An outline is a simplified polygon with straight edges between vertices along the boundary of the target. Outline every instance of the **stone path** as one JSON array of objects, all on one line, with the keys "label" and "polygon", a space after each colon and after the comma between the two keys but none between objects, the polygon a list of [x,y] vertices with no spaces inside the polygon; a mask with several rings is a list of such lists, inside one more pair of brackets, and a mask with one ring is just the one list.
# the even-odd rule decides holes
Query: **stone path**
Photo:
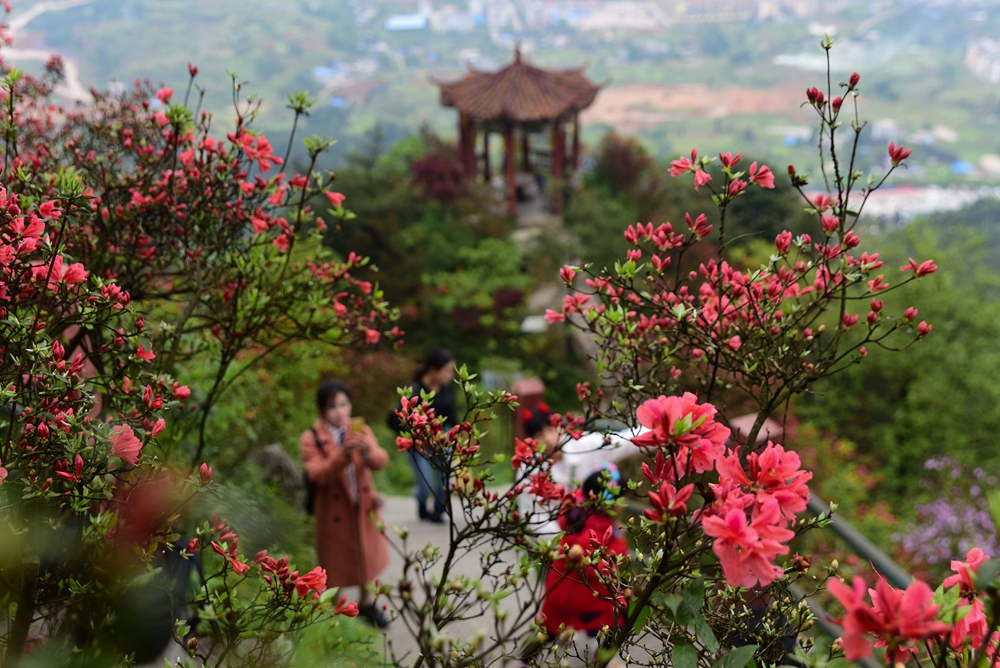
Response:
[{"label": "stone path", "polygon": [[[408,546],[410,550],[421,548],[429,543],[443,549],[447,548],[449,541],[448,525],[422,522],[417,519],[415,501],[409,497],[387,497],[382,511],[388,534],[396,545],[402,544],[392,527],[407,527],[409,531]],[[418,653],[417,645],[402,620],[396,619],[386,632],[401,665],[407,666],[415,663]],[[490,617],[455,622],[446,629],[447,635],[468,640],[480,629],[491,629],[495,620]],[[403,570],[403,559],[397,550],[390,547],[390,564],[383,572],[380,579],[394,585],[398,583]],[[458,560],[455,565],[454,576],[478,577],[481,573],[478,555],[470,554]],[[517,610],[517,603],[512,596],[501,601],[501,606],[512,619]]]}]

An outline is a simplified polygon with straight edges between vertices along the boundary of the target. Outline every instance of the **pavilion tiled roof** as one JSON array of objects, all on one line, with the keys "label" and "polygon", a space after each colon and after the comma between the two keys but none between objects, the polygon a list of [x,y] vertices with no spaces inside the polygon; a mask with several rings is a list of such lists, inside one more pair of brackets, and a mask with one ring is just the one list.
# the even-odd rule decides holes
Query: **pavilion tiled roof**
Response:
[{"label": "pavilion tiled roof", "polygon": [[435,81],[440,89],[442,105],[457,108],[460,112],[480,121],[536,122],[555,119],[571,111],[578,111],[590,106],[601,87],[589,82],[580,69],[557,71],[540,69],[529,64],[517,53],[513,62],[505,68],[495,72],[485,72],[472,69],[461,79],[452,83]]}]

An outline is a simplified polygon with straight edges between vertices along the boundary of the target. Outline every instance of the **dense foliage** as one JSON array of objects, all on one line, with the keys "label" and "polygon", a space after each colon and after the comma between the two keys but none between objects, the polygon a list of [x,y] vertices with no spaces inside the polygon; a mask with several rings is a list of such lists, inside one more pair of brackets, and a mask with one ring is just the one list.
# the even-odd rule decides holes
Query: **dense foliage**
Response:
[{"label": "dense foliage", "polygon": [[[140,85],[130,94],[98,97],[88,110],[63,111],[48,102],[62,65],[54,60],[41,80],[10,68],[3,79],[3,182],[0,225],[0,389],[0,493],[4,536],[0,561],[5,630],[0,640],[5,665],[16,665],[28,647],[40,661],[106,664],[154,659],[171,636],[201,662],[219,665],[286,664],[303,629],[334,614],[357,614],[353,604],[329,598],[322,568],[296,570],[287,557],[247,556],[226,519],[187,516],[195,498],[211,485],[213,469],[202,461],[213,408],[234,379],[278,348],[302,340],[361,345],[376,343],[390,314],[375,286],[352,275],[367,261],[354,255],[341,262],[318,244],[318,229],[324,225],[304,203],[311,194],[324,191],[335,218],[348,218],[339,193],[327,191],[320,174],[263,176],[283,162],[264,137],[251,132],[252,109],[237,106],[237,126],[221,141],[210,134],[211,117],[173,102],[173,91]],[[208,377],[196,393],[172,377],[196,367]],[[315,138],[306,141],[314,161],[329,142]],[[309,107],[306,98],[292,98],[290,104],[298,115]]]}]

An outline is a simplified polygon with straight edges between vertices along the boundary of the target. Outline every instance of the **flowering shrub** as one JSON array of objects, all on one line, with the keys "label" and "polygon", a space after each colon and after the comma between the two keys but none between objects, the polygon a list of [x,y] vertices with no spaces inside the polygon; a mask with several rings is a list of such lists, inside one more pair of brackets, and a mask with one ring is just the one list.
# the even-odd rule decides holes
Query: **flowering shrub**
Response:
[{"label": "flowering shrub", "polygon": [[[161,456],[184,435],[183,406],[200,435],[189,454],[198,463],[210,409],[235,376],[283,343],[308,337],[334,343],[375,342],[389,313],[376,288],[351,274],[366,261],[353,255],[345,263],[319,251],[310,257],[299,246],[317,243],[322,222],[302,204],[308,194],[326,188],[317,176],[262,176],[284,160],[246,126],[250,116],[240,113],[235,130],[222,142],[209,135],[210,117],[173,102],[173,91],[140,84],[130,96],[96,96],[93,106],[67,113],[47,101],[62,68],[55,59],[40,80],[9,68],[3,78],[3,170],[0,179],[0,417],[0,597],[3,621],[0,648],[4,665],[16,666],[29,649],[40,660],[127,663],[153,660],[171,635],[201,665],[277,665],[290,661],[289,643],[308,625],[336,614],[356,615],[356,608],[326,589],[322,569],[302,573],[263,552],[247,559],[227,521],[215,518],[186,538],[177,533],[194,497],[210,487],[214,471],[206,464],[173,466]],[[191,364],[210,365],[215,379],[198,399],[170,373]],[[335,216],[347,218],[340,193],[326,193]],[[327,142],[307,140],[313,162]],[[296,114],[306,113],[307,100],[294,98]]]},{"label": "flowering shrub", "polygon": [[[380,587],[416,638],[424,660],[443,665],[479,665],[497,654],[518,655],[514,641],[529,628],[530,662],[540,664],[572,655],[590,665],[605,665],[614,657],[673,666],[778,665],[813,618],[806,604],[790,591],[795,584],[811,595],[837,568],[809,573],[811,558],[790,554],[789,541],[826,520],[797,517],[806,509],[811,473],[802,469],[798,454],[757,436],[764,422],[815,381],[865,357],[868,346],[883,345],[891,332],[908,332],[912,343],[932,330],[912,308],[896,315],[885,312],[882,294],[935,271],[932,260],[910,261],[899,281],[854,230],[868,196],[887,179],[863,181],[852,160],[856,138],[864,127],[857,116],[858,74],[842,85],[847,100],[810,88],[806,97],[821,123],[824,193],[806,194],[809,177],[789,166],[788,175],[823,229],[819,238],[782,232],[775,237],[775,251],[763,267],[740,267],[727,260],[726,210],[750,188],[773,189],[776,174],[756,161],[740,172],[742,154],[720,153],[721,177],[705,170],[713,160],[694,151],[672,163],[670,175],[691,177],[695,190],[708,191],[719,212],[719,247],[710,247],[712,227],[705,214],[687,214],[683,224],[637,224],[624,231],[632,250],[610,270],[596,271],[589,265],[563,267],[559,274],[569,289],[562,309],[546,317],[584,330],[597,344],[596,364],[603,384],[577,386],[583,415],[553,415],[553,425],[575,439],[594,418],[617,418],[641,429],[632,442],[648,455],[641,480],[627,481],[627,492],[648,501],[648,509],[625,526],[635,554],[610,551],[612,536],[591,534],[589,550],[530,533],[533,526],[570,511],[615,512],[614,494],[587,499],[555,482],[544,445],[527,440],[516,444],[514,487],[502,494],[486,486],[492,477],[477,453],[480,427],[494,408],[513,405],[510,395],[482,396],[475,391],[467,374],[459,374],[471,408],[466,419],[446,433],[424,397],[404,397],[398,413],[405,431],[396,444],[429,456],[452,480],[450,547],[408,550],[405,531],[400,547],[408,569],[399,583]],[[561,630],[554,646],[546,644],[552,623],[538,616],[541,578],[533,571],[566,559],[573,568],[556,566],[557,573],[589,568],[581,578],[613,612],[613,621],[598,632],[595,651],[582,653],[568,642],[574,629]],[[456,637],[445,630],[452,620],[491,612],[495,625],[471,639]],[[480,578],[454,578],[449,575],[457,556],[482,546]],[[755,409],[757,422],[741,440],[725,424],[729,409]],[[909,150],[893,145],[888,148],[894,170],[909,156]],[[523,493],[534,497],[533,510],[524,517],[516,501]],[[924,606],[926,598],[918,588],[904,605]],[[502,555],[505,544],[521,550],[515,563]],[[805,663],[821,663],[830,657],[803,654]],[[840,137],[848,124],[847,154]],[[691,265],[688,257],[708,258]]]},{"label": "flowering shrub", "polygon": [[964,561],[957,560],[950,562],[954,573],[934,592],[922,581],[915,581],[904,591],[895,590],[881,578],[874,589],[866,590],[872,604],[865,602],[866,587],[863,580],[855,578],[851,587],[833,579],[828,586],[847,612],[841,622],[845,630],[841,642],[846,659],[855,660],[870,656],[874,648],[885,648],[885,660],[896,664],[905,663],[914,657],[940,668],[947,666],[979,666],[983,657],[989,657],[991,664],[995,662],[1000,643],[997,614],[999,561],[992,559],[979,548],[972,548]]},{"label": "flowering shrub", "polygon": [[[59,237],[67,252],[102,279],[111,280],[141,305],[144,350],[154,372],[175,374],[193,367],[206,379],[189,403],[184,419],[174,419],[165,450],[182,444],[193,466],[205,455],[208,415],[221,396],[241,374],[276,349],[299,340],[316,340],[335,345],[377,344],[390,314],[377,286],[356,276],[368,261],[353,253],[338,259],[320,244],[327,222],[306,203],[320,193],[336,220],[350,220],[343,194],[327,190],[330,181],[314,170],[319,157],[333,142],[319,137],[307,138],[308,171],[289,177],[284,170],[294,133],[282,158],[266,138],[251,131],[256,105],[240,98],[242,85],[234,81],[236,127],[221,140],[213,134],[212,115],[186,106],[198,71],[193,65],[185,101],[178,103],[171,88],[156,89],[140,81],[128,95],[95,94],[92,105],[72,112],[53,107],[46,97],[51,88],[21,79],[14,70],[6,88],[11,104],[7,114],[17,129],[3,141],[8,187],[43,202],[52,186],[40,175],[71,173],[81,189],[74,216],[65,220]],[[67,346],[85,353],[115,344],[114,331],[77,329],[67,336]],[[312,101],[300,94],[288,98],[296,119],[307,114]]]}]

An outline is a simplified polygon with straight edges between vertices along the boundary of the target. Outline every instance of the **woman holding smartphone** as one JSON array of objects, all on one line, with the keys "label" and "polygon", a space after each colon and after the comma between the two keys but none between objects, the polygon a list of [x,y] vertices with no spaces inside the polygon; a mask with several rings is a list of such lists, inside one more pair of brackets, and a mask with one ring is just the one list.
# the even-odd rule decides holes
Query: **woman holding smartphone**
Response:
[{"label": "woman holding smartphone", "polygon": [[328,587],[360,587],[359,610],[374,625],[382,629],[388,625],[388,618],[372,604],[372,596],[367,587],[388,564],[389,558],[386,542],[375,523],[381,520],[380,503],[375,489],[371,472],[383,469],[389,462],[388,454],[379,445],[363,418],[352,418],[351,392],[341,380],[326,380],[319,385],[316,397],[319,418],[311,429],[304,431],[300,439],[300,452],[309,481],[316,486],[315,507],[317,550],[319,565],[326,569]]}]

